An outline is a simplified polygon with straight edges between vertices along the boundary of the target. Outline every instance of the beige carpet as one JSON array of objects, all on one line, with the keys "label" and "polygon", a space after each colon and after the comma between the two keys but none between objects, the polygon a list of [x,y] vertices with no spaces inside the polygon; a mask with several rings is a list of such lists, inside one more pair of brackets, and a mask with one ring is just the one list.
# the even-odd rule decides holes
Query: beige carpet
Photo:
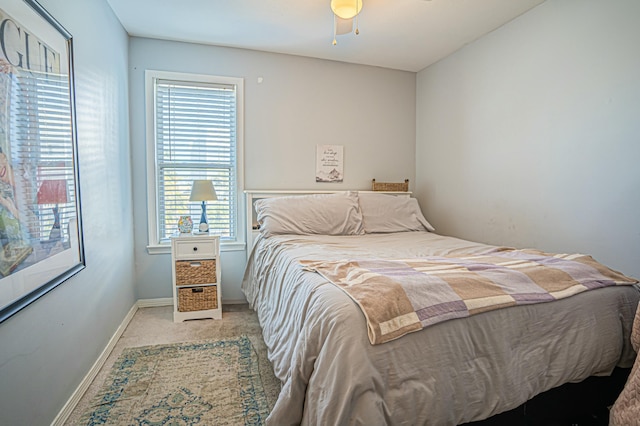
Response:
[{"label": "beige carpet", "polygon": [[[128,349],[156,345],[237,339],[241,336],[247,336],[256,363],[255,372],[262,384],[268,412],[273,407],[280,388],[280,383],[273,375],[272,367],[266,356],[266,350],[256,315],[245,305],[230,305],[223,307],[223,320],[196,320],[179,323],[172,323],[172,307],[143,308],[137,312],[102,369],[66,422],[67,425],[89,424],[86,414],[95,411],[96,396],[100,394],[113,378],[113,366],[125,352],[139,353]],[[188,376],[184,378],[184,388],[188,389],[193,383]],[[244,424],[239,422],[232,422],[229,424]]]}]

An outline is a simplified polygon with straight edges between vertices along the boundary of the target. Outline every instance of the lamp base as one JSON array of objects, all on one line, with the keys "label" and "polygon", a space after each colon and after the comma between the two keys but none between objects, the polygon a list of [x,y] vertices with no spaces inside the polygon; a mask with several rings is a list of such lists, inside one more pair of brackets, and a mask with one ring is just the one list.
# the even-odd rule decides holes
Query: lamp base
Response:
[{"label": "lamp base", "polygon": [[54,217],[54,223],[51,229],[49,236],[49,241],[57,241],[61,239],[61,231],[60,226],[59,209],[57,203],[52,209]]},{"label": "lamp base", "polygon": [[49,241],[57,241],[61,239],[61,230],[59,224],[58,226],[54,225],[51,230],[49,236]]},{"label": "lamp base", "polygon": [[202,211],[200,223],[198,228],[201,233],[203,233],[208,232],[209,228],[207,221],[206,202],[202,200]]}]

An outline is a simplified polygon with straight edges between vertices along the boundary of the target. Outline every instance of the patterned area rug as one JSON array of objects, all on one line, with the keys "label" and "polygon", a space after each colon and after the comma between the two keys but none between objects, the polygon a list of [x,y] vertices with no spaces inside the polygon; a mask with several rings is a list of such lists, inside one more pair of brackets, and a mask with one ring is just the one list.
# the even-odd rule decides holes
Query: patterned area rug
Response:
[{"label": "patterned area rug", "polygon": [[259,371],[256,353],[246,335],[237,339],[151,346],[125,349],[117,360],[104,384],[94,399],[89,410],[82,417],[81,424],[94,425],[262,425],[269,411]]}]

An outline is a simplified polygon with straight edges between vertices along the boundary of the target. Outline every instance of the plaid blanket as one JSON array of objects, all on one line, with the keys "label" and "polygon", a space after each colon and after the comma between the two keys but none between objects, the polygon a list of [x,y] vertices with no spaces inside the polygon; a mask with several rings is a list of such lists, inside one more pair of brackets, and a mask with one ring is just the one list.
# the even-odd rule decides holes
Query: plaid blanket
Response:
[{"label": "plaid blanket", "polygon": [[368,333],[371,344],[380,344],[446,320],[464,317],[491,310],[512,306],[554,301],[589,290],[616,285],[630,285],[638,282],[597,262],[590,256],[578,254],[548,254],[540,251],[503,249],[489,254],[461,257],[434,257],[403,259],[375,259],[324,261],[300,260],[304,269],[318,273],[343,290],[360,306],[367,320]]}]

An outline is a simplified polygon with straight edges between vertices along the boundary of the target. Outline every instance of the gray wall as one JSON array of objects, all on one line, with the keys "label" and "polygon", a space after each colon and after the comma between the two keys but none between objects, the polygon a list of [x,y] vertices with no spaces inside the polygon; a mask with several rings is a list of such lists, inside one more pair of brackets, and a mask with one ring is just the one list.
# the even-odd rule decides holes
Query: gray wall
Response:
[{"label": "gray wall", "polygon": [[[132,37],[129,45],[131,125],[135,230],[136,273],[139,298],[171,297],[170,255],[148,255],[145,150],[144,73],[145,69],[240,77],[245,79],[245,147],[244,180],[246,189],[370,189],[371,179],[400,181],[408,177],[413,183],[415,163],[415,73],[404,72],[287,55]],[[317,144],[336,144],[344,146],[344,184],[315,184],[315,152]],[[221,256],[223,300],[244,301],[244,296],[240,289],[246,255],[243,251],[224,251]]]},{"label": "gray wall", "polygon": [[135,301],[131,191],[131,167],[128,128],[127,37],[105,0],[66,1],[40,0],[41,4],[74,36],[79,151],[85,247],[87,268],[0,325],[0,425],[49,425],[96,360]]},{"label": "gray wall", "polygon": [[628,274],[640,277],[640,95],[640,25],[640,3],[636,0],[549,0],[531,11],[417,74],[417,124],[416,179],[417,195],[428,220],[442,233],[495,244],[537,248],[557,252],[585,252],[593,255],[596,259]]}]

